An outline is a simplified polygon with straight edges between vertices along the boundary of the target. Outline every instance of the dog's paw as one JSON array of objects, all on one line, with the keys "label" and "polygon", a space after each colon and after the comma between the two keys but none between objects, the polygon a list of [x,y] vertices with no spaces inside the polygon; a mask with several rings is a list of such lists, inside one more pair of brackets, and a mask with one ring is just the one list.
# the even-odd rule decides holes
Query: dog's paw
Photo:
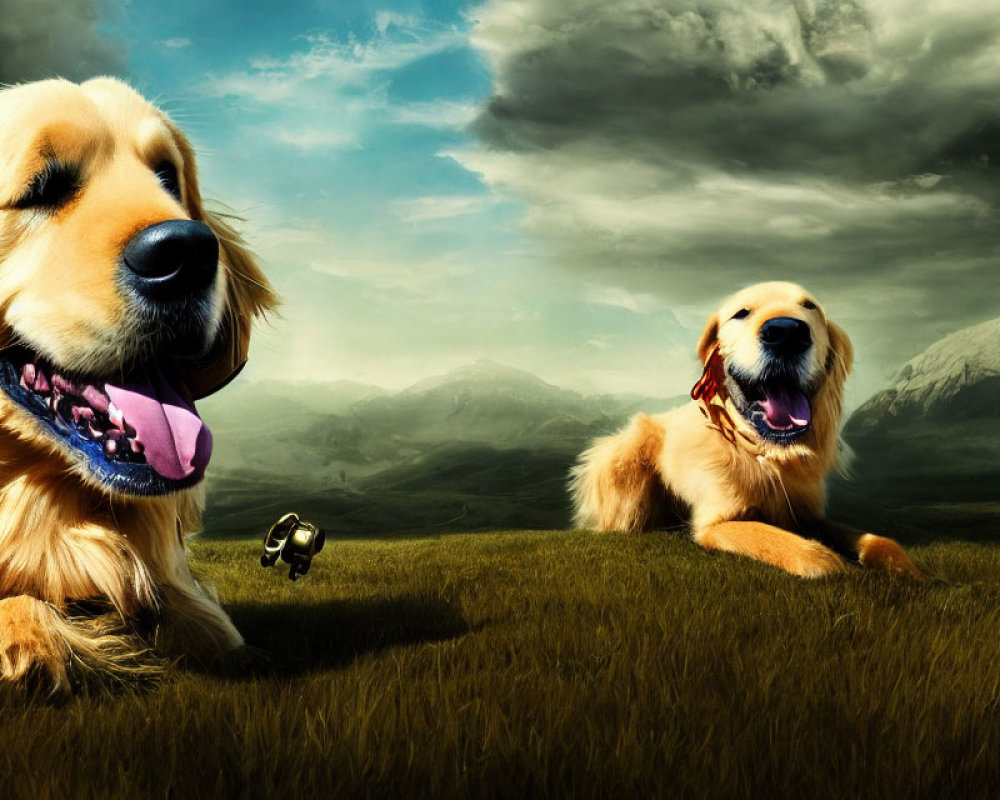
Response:
[{"label": "dog's paw", "polygon": [[18,596],[0,600],[0,679],[68,695],[85,684],[106,687],[117,685],[134,685],[159,676],[162,670],[159,662],[153,659],[146,644],[123,627],[121,618],[113,614],[69,617],[53,605],[29,596]]},{"label": "dog's paw", "polygon": [[20,681],[32,674],[54,687],[66,686],[70,647],[60,632],[62,620],[60,613],[49,605],[30,596],[16,596],[0,600],[0,679],[11,681]]},{"label": "dog's paw", "polygon": [[829,575],[844,572],[847,568],[845,562],[834,552],[825,546],[817,542],[803,542],[801,548],[783,567],[789,572],[807,578],[819,578]]},{"label": "dog's paw", "polygon": [[898,543],[891,539],[873,534],[865,534],[858,540],[858,561],[864,567],[905,574],[917,579],[924,579],[923,575]]}]

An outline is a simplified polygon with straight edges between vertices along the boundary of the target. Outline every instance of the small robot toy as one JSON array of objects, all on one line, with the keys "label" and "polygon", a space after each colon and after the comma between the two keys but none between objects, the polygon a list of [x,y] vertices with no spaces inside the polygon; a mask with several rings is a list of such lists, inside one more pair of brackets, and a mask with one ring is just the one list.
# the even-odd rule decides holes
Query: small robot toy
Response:
[{"label": "small robot toy", "polygon": [[308,572],[313,556],[322,550],[325,542],[325,533],[312,523],[302,521],[296,513],[288,513],[279,519],[268,531],[263,542],[264,552],[260,559],[261,566],[266,567],[274,566],[280,556],[282,560],[290,565],[288,578],[293,581]]}]

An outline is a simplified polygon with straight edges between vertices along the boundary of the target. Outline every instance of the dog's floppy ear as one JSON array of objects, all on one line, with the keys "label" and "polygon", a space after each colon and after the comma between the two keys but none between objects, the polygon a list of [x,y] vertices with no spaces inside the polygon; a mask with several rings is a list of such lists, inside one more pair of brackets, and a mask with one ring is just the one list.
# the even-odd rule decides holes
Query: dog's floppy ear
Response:
[{"label": "dog's floppy ear", "polygon": [[198,184],[193,148],[181,131],[170,121],[166,120],[183,158],[183,202],[192,219],[203,221],[217,237],[220,249],[220,261],[226,273],[227,296],[218,338],[209,354],[185,371],[185,381],[194,399],[202,398],[220,389],[237,375],[246,362],[253,320],[278,306],[277,296],[242,239],[226,215],[208,212],[203,206]]},{"label": "dog's floppy ear", "polygon": [[825,432],[825,438],[819,438],[818,442],[831,465],[839,462],[844,452],[843,445],[838,433],[843,406],[843,393],[844,385],[853,365],[854,353],[850,339],[840,327],[831,322],[827,322],[829,349],[825,366],[826,376],[813,402],[813,428],[819,432]]},{"label": "dog's floppy ear", "polygon": [[719,324],[717,314],[713,314],[708,320],[699,340],[696,349],[699,358],[703,364],[707,362],[709,355],[711,351],[717,343]]},{"label": "dog's floppy ear", "polygon": [[845,381],[853,366],[854,360],[854,351],[853,346],[846,332],[839,326],[831,322],[827,322],[827,328],[830,346],[826,364],[827,373],[833,377],[838,379],[841,384]]}]

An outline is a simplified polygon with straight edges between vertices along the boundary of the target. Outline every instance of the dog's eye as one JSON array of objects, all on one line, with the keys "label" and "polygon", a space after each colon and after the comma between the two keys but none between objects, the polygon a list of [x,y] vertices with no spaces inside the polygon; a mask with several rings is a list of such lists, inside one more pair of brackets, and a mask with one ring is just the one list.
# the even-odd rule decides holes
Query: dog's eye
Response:
[{"label": "dog's eye", "polygon": [[817,308],[816,304],[810,300],[804,300],[801,304],[802,307],[808,310],[816,310]]},{"label": "dog's eye", "polygon": [[745,309],[741,309],[732,316],[731,319],[744,319],[750,315],[750,309],[743,308]]},{"label": "dog's eye", "polygon": [[81,188],[80,174],[77,168],[50,160],[42,171],[36,174],[24,195],[13,204],[15,209],[32,209],[55,210],[66,204]]},{"label": "dog's eye", "polygon": [[166,190],[180,200],[180,186],[177,169],[172,162],[165,160],[158,163],[155,168],[155,173],[161,184]]}]

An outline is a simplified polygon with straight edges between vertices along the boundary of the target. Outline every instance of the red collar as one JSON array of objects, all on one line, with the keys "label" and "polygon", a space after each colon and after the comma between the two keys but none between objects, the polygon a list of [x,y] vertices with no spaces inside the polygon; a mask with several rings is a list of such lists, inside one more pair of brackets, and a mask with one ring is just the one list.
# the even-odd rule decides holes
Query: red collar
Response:
[{"label": "red collar", "polygon": [[759,444],[736,426],[726,406],[728,395],[725,386],[725,368],[718,344],[712,350],[706,360],[701,377],[691,390],[692,400],[699,401],[699,409],[706,418],[710,427],[715,428],[727,441],[737,444],[737,434],[753,449],[759,449]]},{"label": "red collar", "polygon": [[714,346],[707,359],[701,377],[692,389],[690,394],[693,400],[702,400],[706,405],[711,403],[716,396],[724,394],[724,365],[718,346]]}]

